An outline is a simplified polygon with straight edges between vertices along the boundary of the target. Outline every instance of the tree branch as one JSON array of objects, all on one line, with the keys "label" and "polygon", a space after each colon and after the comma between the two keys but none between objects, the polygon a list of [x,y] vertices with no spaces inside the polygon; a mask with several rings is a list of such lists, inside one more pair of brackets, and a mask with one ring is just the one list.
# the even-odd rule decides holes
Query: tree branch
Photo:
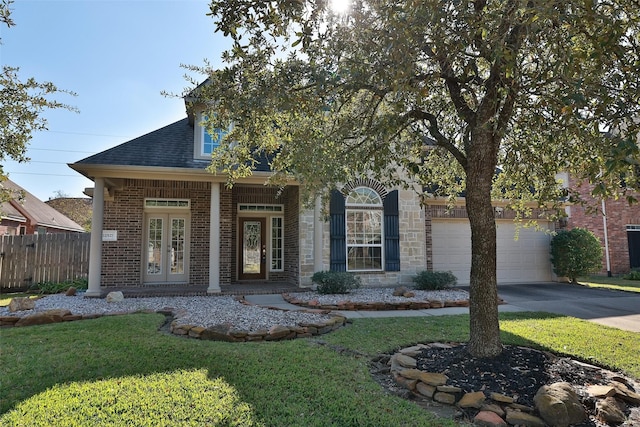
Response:
[{"label": "tree branch", "polygon": [[436,140],[436,144],[444,148],[453,155],[463,168],[466,168],[467,160],[465,154],[458,149],[451,141],[440,132],[437,119],[433,114],[420,110],[412,110],[405,114],[405,118],[410,119],[415,119],[424,122],[430,134]]}]

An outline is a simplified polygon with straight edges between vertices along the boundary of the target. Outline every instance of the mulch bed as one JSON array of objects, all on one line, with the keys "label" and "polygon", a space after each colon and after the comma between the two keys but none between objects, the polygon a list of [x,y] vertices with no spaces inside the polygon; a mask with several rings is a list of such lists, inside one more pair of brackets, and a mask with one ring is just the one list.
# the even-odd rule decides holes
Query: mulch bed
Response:
[{"label": "mulch bed", "polygon": [[[518,404],[534,407],[533,399],[540,386],[562,381],[571,383],[579,395],[584,397],[586,387],[592,385],[607,384],[613,377],[638,391],[638,383],[630,378],[618,373],[614,373],[603,368],[527,347],[505,346],[501,355],[495,358],[487,359],[472,358],[467,352],[466,344],[454,344],[449,348],[428,347],[424,349],[417,355],[412,357],[417,360],[417,368],[423,371],[443,373],[448,377],[447,385],[459,387],[465,392],[482,391],[487,395],[493,392],[516,398]],[[380,355],[373,361],[372,372],[376,380],[391,392],[410,399],[416,399],[415,395],[408,393],[397,386],[391,376],[382,368],[388,359],[388,355]],[[430,403],[422,406],[443,416],[468,421],[472,419],[478,411],[473,409],[447,408],[442,405]],[[600,427],[606,425],[595,418],[595,402],[583,401],[590,416],[588,420],[574,427]],[[629,419],[623,426],[640,426],[640,408],[635,408],[630,412],[626,412]]]}]

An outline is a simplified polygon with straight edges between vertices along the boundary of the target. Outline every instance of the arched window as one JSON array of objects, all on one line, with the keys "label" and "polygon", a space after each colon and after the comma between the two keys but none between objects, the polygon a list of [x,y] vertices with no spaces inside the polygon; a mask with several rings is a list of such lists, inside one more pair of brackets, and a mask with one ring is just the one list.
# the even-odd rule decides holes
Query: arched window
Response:
[{"label": "arched window", "polygon": [[384,269],[383,256],[383,244],[384,240],[383,229],[383,217],[384,213],[382,199],[375,190],[367,187],[357,187],[348,194],[345,201],[345,207],[347,271],[380,271]]}]

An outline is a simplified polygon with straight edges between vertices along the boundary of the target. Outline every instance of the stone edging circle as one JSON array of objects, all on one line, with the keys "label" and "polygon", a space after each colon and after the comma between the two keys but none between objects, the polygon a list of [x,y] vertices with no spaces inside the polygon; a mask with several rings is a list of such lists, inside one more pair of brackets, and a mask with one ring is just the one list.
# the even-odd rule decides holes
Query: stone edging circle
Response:
[{"label": "stone edging circle", "polygon": [[[415,357],[424,349],[431,347],[447,349],[460,344],[456,343],[436,343],[419,344],[399,350],[388,358],[388,371],[396,384],[414,396],[463,409],[475,409],[474,425],[492,426],[523,425],[530,426],[569,425],[558,420],[563,413],[562,421],[576,415],[576,411],[587,419],[588,415],[581,400],[590,401],[595,407],[595,412],[602,425],[618,425],[627,420],[622,408],[640,408],[640,394],[623,378],[613,374],[606,385],[585,384],[583,392],[579,395],[569,382],[558,382],[541,386],[534,398],[535,408],[516,403],[517,397],[492,392],[488,393],[482,390],[467,392],[458,387],[447,385],[448,377],[442,373],[418,370]],[[599,370],[603,368],[582,363],[585,369]]]}]

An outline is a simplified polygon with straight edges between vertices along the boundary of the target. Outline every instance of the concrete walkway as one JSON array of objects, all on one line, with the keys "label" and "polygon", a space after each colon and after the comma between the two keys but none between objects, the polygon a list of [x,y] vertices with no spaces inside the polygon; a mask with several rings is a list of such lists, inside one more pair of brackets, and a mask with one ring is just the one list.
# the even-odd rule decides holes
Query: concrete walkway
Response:
[{"label": "concrete walkway", "polygon": [[[640,332],[640,294],[636,293],[590,288],[569,283],[547,283],[515,284],[500,285],[498,289],[499,296],[508,303],[499,306],[499,312],[541,311],[580,318],[600,324],[634,332]],[[448,308],[421,310],[359,311],[340,311],[341,314],[350,319],[452,315],[457,314],[468,314],[469,310],[465,307],[449,307]],[[304,308],[287,303],[279,293],[269,295],[248,295],[244,298],[252,304],[289,310],[299,310]]]}]

